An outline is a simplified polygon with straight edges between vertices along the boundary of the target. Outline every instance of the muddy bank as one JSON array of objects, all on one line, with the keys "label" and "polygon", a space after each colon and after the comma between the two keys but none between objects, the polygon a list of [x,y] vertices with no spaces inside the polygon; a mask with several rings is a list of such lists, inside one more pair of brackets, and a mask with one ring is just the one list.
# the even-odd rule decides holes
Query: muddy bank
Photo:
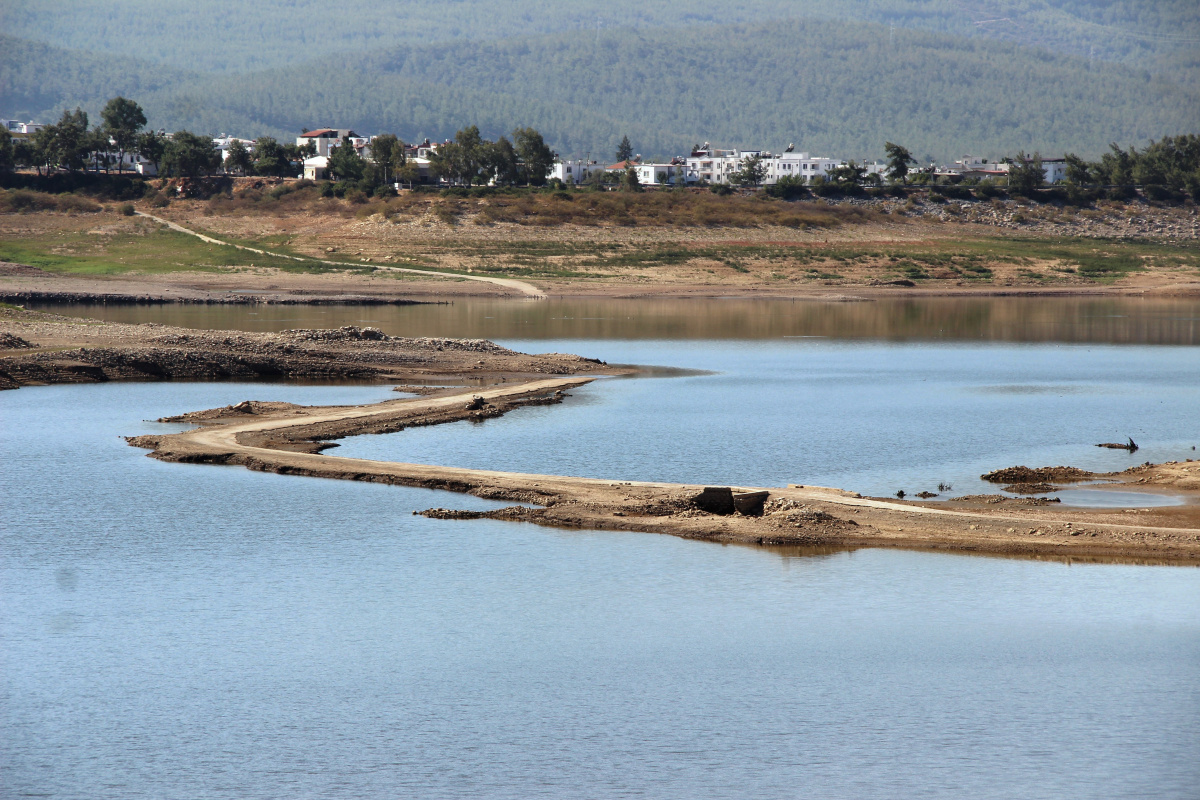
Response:
[{"label": "muddy bank", "polygon": [[[1139,509],[1135,515],[1106,510],[1067,509],[1039,498],[1015,499],[998,496],[969,496],[938,504],[906,503],[820,487],[724,487],[555,476],[342,458],[322,452],[338,437],[474,418],[475,413],[500,414],[533,402],[556,402],[570,389],[592,379],[583,375],[360,406],[315,408],[241,405],[188,417],[203,427],[186,433],[130,438],[131,445],[151,449],[151,456],[165,461],[233,465],[277,473],[449,490],[515,504],[499,510],[479,513],[439,509],[423,510],[427,516],[455,521],[483,517],[525,521],[561,528],[655,532],[703,540],[765,545],[870,546],[910,547],[972,553],[1062,558],[1085,557],[1164,563],[1200,563],[1200,525],[1195,504],[1167,509]],[[1200,496],[1200,463],[1140,467],[1123,478],[1130,485],[1153,483],[1183,490],[1181,479],[1198,481],[1194,493]]]},{"label": "muddy bank", "polygon": [[522,379],[539,375],[567,375],[594,370],[601,365],[594,360],[563,354],[531,355],[509,350],[486,340],[392,337],[376,329],[349,326],[333,330],[292,330],[275,333],[194,330],[151,324],[108,323],[12,309],[0,309],[0,389],[28,385],[97,382],[117,380],[356,380],[419,384],[472,384]]}]

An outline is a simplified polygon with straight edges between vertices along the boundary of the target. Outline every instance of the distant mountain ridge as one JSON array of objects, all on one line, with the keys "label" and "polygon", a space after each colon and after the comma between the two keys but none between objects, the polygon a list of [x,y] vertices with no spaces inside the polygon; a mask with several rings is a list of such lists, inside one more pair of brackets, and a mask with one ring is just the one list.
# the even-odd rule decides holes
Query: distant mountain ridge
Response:
[{"label": "distant mountain ridge", "polygon": [[568,0],[377,0],[371,3],[330,4],[327,0],[255,0],[254,4],[197,2],[193,0],[8,0],[0,5],[0,32],[61,47],[124,55],[198,71],[236,73],[295,65],[338,52],[355,52],[409,45],[495,40],[570,32],[592,37],[597,30],[673,28],[706,25],[717,28],[806,19],[863,22],[970,37],[1002,40],[1160,72],[1176,70],[1195,60],[1200,43],[1200,20],[1194,0],[802,0]]},{"label": "distant mountain ridge", "polygon": [[386,48],[362,54],[328,55],[298,66],[234,75],[206,75],[113,56],[62,50],[2,36],[0,44],[12,57],[0,67],[0,114],[22,113],[48,118],[77,103],[93,112],[116,93],[135,98],[145,106],[152,125],[214,133],[291,137],[303,126],[354,126],[360,133],[393,132],[408,140],[449,136],[460,127],[476,123],[491,138],[523,124],[536,126],[561,154],[607,159],[621,135],[628,134],[638,151],[648,156],[679,154],[696,142],[778,149],[793,141],[801,149],[839,157],[881,157],[884,140],[903,142],[919,156],[943,160],[967,153],[996,156],[1023,150],[1095,156],[1111,142],[1135,144],[1165,135],[1200,131],[1200,87],[1146,71],[1004,42],[901,29],[876,24],[806,20],[759,24],[573,32],[464,44],[460,42]]}]

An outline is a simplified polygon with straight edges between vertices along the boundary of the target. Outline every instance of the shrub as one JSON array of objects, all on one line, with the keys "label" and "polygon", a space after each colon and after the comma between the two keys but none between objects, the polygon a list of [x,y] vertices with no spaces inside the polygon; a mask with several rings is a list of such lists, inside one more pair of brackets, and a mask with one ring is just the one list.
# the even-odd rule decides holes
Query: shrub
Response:
[{"label": "shrub", "polygon": [[163,208],[168,206],[170,202],[165,193],[161,192],[155,194],[151,201],[151,206],[154,208]]},{"label": "shrub", "polygon": [[123,216],[135,216],[135,209],[132,203],[123,203],[119,208],[119,213]]},{"label": "shrub", "polygon": [[1184,198],[1184,194],[1167,186],[1157,185],[1148,185],[1143,188],[1143,192],[1148,200],[1160,202],[1181,202]]},{"label": "shrub", "polygon": [[765,187],[764,192],[769,196],[787,200],[797,200],[809,196],[810,192],[805,184],[805,179],[792,176],[784,176],[775,183]]}]

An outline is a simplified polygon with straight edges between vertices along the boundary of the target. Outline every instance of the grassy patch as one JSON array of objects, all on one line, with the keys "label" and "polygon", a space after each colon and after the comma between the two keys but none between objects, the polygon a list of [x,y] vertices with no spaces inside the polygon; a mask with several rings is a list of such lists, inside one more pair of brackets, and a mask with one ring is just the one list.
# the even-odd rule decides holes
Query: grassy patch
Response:
[{"label": "grassy patch", "polygon": [[334,268],[314,262],[298,262],[282,258],[251,253],[230,246],[209,244],[189,235],[155,227],[136,226],[112,233],[62,232],[35,238],[11,238],[0,242],[0,259],[36,267],[50,272],[87,275],[119,274],[132,272],[155,274],[183,271],[211,271],[231,267],[265,267],[291,271],[328,271]]}]

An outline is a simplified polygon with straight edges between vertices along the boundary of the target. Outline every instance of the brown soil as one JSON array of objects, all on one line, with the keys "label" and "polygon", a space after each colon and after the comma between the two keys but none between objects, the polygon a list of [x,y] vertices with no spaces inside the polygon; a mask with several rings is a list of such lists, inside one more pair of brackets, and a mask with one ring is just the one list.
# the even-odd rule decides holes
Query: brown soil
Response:
[{"label": "brown soil", "polygon": [[[1101,284],[1057,269],[1056,262],[998,258],[984,262],[993,274],[988,280],[970,280],[953,271],[931,267],[917,286],[895,274],[894,257],[844,258],[832,250],[877,251],[931,248],[1000,235],[1130,237],[1174,243],[1191,242],[1199,236],[1196,208],[1117,207],[1071,215],[1044,208],[1037,224],[1017,225],[1004,221],[1014,210],[989,208],[983,216],[946,213],[946,207],[927,204],[918,212],[834,214],[829,225],[791,227],[762,223],[627,226],[566,224],[538,226],[508,222],[486,222],[470,212],[451,224],[432,212],[413,215],[357,214],[369,210],[338,201],[328,208],[276,209],[270,212],[249,207],[218,213],[205,201],[181,200],[164,209],[144,208],[148,213],[226,241],[278,241],[277,251],[354,264],[356,269],[320,273],[248,266],[154,274],[60,275],[25,267],[0,265],[0,299],[12,302],[175,302],[230,303],[259,302],[391,303],[448,299],[458,296],[522,296],[522,289],[475,279],[506,273],[552,296],[659,297],[768,296],[800,298],[1023,294],[1152,294],[1160,296],[1200,296],[1200,276],[1177,264],[1154,265]],[[143,223],[110,210],[85,216],[51,212],[0,215],[0,238],[29,239],[120,230]],[[649,249],[695,251],[699,255],[680,261],[591,264],[589,253],[641,252]],[[772,247],[818,254],[815,261],[794,264],[769,252]],[[455,271],[472,279],[397,272],[409,268]]]},{"label": "brown soil", "polygon": [[137,380],[297,379],[316,380],[362,380],[443,385],[476,384],[550,374],[571,374],[596,370],[599,361],[558,354],[535,356],[512,351],[485,340],[390,337],[373,328],[346,327],[334,330],[296,330],[273,333],[193,330],[152,324],[136,325],[103,322],[11,309],[0,309],[0,335],[27,342],[31,347],[0,350],[0,388],[15,388],[22,385]]}]

